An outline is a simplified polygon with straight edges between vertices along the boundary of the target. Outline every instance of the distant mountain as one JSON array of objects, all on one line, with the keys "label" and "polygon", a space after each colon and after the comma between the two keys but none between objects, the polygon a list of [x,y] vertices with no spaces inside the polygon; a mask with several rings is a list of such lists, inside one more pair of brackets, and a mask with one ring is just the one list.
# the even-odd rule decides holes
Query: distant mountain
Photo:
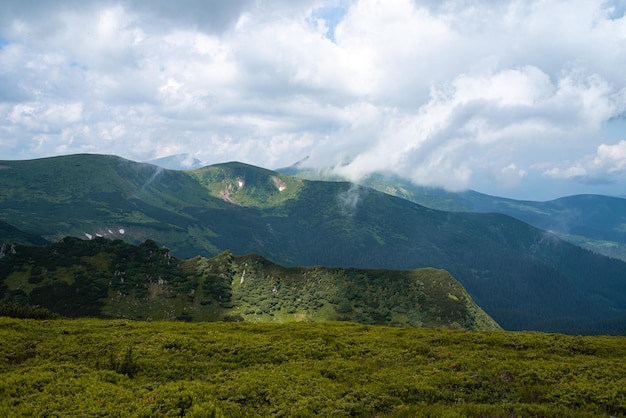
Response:
[{"label": "distant mountain", "polygon": [[68,237],[47,247],[27,247],[18,245],[15,251],[0,260],[0,295],[5,300],[40,306],[69,317],[91,316],[156,320],[171,319],[186,320],[276,322],[331,320],[353,321],[369,324],[406,325],[476,330],[481,329],[499,329],[498,325],[475,304],[459,283],[443,270],[423,269],[406,271],[346,269],[317,267],[282,267],[256,255],[235,257],[229,251],[210,259],[199,257],[181,261],[152,241],[147,241],[138,246],[99,238],[87,241]]},{"label": "distant mountain", "polygon": [[438,211],[368,188],[344,182],[308,181],[241,163],[222,164],[191,171],[172,171],[111,156],[76,155],[29,161],[5,161],[0,182],[0,217],[21,230],[39,234],[53,242],[65,236],[122,238],[136,245],[150,238],[171,249],[176,257],[215,256],[228,249],[238,255],[255,253],[284,266],[334,266],[348,268],[410,270],[426,267],[447,270],[465,287],[475,301],[505,329],[529,329],[572,333],[593,332],[594,324],[603,323],[602,332],[618,333],[626,322],[626,263],[594,254],[506,215]]},{"label": "distant mountain", "polygon": [[[388,194],[408,200],[433,209],[451,211],[489,213],[500,213],[508,215],[541,229],[552,232],[568,241],[598,253],[626,261],[626,199],[622,198],[597,195],[581,195],[564,197],[547,202],[523,201],[487,195],[475,191],[449,192],[441,188],[428,187],[416,185],[407,180],[391,174],[375,173],[363,179],[360,184]],[[297,164],[277,171],[300,178],[312,180],[341,181],[340,177],[326,172],[300,168]]]},{"label": "distant mountain", "polygon": [[205,165],[191,154],[183,153],[147,161],[147,163],[152,164],[158,166],[162,168],[173,170],[191,170],[203,167]]}]

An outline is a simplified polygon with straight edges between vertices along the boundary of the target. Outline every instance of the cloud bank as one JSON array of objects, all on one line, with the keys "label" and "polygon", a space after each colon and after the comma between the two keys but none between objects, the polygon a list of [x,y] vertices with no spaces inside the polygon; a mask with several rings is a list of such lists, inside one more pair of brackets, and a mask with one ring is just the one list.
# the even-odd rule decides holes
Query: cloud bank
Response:
[{"label": "cloud bank", "polygon": [[24,159],[83,152],[114,154],[142,162],[185,152],[208,164],[236,160],[271,168],[287,166],[307,156],[309,167],[329,168],[355,181],[373,171],[391,171],[419,183],[456,190],[471,188],[494,194],[539,198],[582,191],[625,194],[626,142],[626,34],[625,1],[556,0],[461,1],[357,0],[265,1],[261,0],[219,1],[9,1],[0,3],[0,159]]}]

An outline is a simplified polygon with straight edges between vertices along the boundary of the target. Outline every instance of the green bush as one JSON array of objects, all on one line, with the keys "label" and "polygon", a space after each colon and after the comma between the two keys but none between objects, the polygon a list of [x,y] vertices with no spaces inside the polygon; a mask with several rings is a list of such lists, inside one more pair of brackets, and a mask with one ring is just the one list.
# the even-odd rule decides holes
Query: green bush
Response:
[{"label": "green bush", "polygon": [[62,317],[59,314],[52,312],[45,308],[41,307],[20,304],[16,302],[0,302],[0,317],[4,316],[8,317],[25,319],[29,318],[34,319],[58,319]]},{"label": "green bush", "polygon": [[622,393],[626,383],[626,346],[624,337],[573,337],[551,334],[492,331],[475,332],[359,325],[351,323],[254,324],[242,322],[201,323],[112,321],[88,319],[54,321],[5,318],[0,318],[0,416],[140,416],[213,416],[218,417],[269,416],[492,417],[564,417],[626,416],[626,399]]}]

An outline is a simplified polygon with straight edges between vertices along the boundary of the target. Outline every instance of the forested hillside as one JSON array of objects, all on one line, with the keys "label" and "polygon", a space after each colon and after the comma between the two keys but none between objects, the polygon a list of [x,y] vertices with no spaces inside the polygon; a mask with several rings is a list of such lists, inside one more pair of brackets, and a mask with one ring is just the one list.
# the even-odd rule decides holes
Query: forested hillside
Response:
[{"label": "forested hillside", "polygon": [[[360,180],[361,185],[414,202],[429,208],[440,210],[458,212],[499,213],[508,215],[541,229],[553,232],[563,239],[597,253],[626,261],[626,199],[612,196],[592,195],[567,196],[548,201],[525,201],[488,195],[471,190],[456,192],[451,192],[441,188],[420,186],[413,183],[406,179],[387,173],[374,173]],[[341,177],[322,171],[301,168],[298,163],[278,171],[300,178],[311,180],[342,181]]]},{"label": "forested hillside", "polygon": [[284,268],[256,255],[238,256],[225,252],[211,259],[198,256],[185,261],[172,256],[170,250],[160,247],[152,240],[137,246],[118,240],[99,238],[84,240],[69,237],[47,247],[12,246],[15,250],[0,259],[0,300],[45,308],[55,313],[69,317],[99,317],[153,320],[283,322],[306,321],[350,321],[368,324],[383,324],[400,326],[439,327],[474,330],[481,329],[499,329],[498,325],[475,304],[459,283],[444,270],[424,269],[408,271],[302,267]]}]

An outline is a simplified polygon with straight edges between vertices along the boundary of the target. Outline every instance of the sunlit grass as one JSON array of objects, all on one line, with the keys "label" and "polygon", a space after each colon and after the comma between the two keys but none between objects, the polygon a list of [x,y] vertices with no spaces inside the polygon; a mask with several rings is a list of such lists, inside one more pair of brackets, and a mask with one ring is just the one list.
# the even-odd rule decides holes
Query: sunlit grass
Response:
[{"label": "sunlit grass", "polygon": [[626,340],[622,337],[576,337],[551,334],[492,331],[476,332],[360,325],[349,323],[301,323],[279,324],[155,322],[114,321],[87,319],[38,321],[0,318],[0,416],[384,416],[535,416],[560,417],[625,416],[626,400],[623,390],[626,385]]}]

